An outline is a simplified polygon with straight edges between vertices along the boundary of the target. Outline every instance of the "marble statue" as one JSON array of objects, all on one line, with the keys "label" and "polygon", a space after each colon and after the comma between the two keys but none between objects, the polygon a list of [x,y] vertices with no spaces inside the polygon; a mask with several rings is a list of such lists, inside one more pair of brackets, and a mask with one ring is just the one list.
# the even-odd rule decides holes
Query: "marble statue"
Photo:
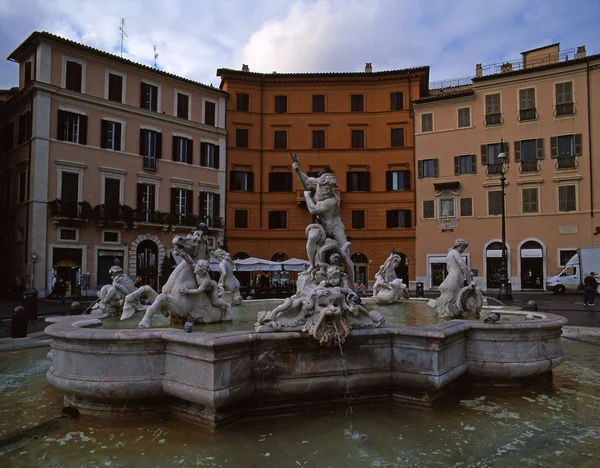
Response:
[{"label": "marble statue", "polygon": [[[91,314],[103,314],[107,313],[112,315],[121,313],[126,296],[134,292],[136,288],[131,278],[124,274],[122,267],[115,265],[108,270],[112,280],[112,284],[103,286],[97,294],[98,299],[91,309]],[[142,310],[140,305],[137,310]]]},{"label": "marble statue", "polygon": [[297,292],[271,311],[259,312],[255,328],[259,332],[288,331],[306,331],[323,346],[341,345],[347,337],[351,329],[379,327],[385,320],[379,312],[366,310],[361,304],[361,300],[355,290],[354,279],[354,267],[349,254],[350,243],[346,237],[344,227],[339,215],[340,201],[334,191],[336,180],[333,174],[325,173],[316,178],[308,177],[300,171],[297,156],[293,156],[293,167],[306,189],[304,194],[309,212],[317,215],[317,223],[310,224],[306,229],[307,244],[306,248],[310,266],[298,276]]},{"label": "marble statue", "polygon": [[170,317],[171,323],[184,324],[187,320],[196,323],[206,323],[231,320],[231,305],[219,299],[217,284],[209,278],[209,253],[207,234],[208,230],[205,225],[201,224],[198,230],[184,237],[176,236],[173,240],[173,252],[184,259],[170,275],[160,294],[155,291],[149,286],[143,286],[129,295],[125,299],[121,320],[125,320],[133,315],[142,295],[146,295],[151,302],[139,324],[139,328],[147,328],[151,326],[151,319],[158,312]]},{"label": "marble statue", "polygon": [[233,305],[238,305],[242,304],[242,297],[240,293],[240,284],[238,279],[233,274],[234,265],[229,253],[222,249],[217,249],[213,255],[219,262],[219,267],[220,277],[218,283],[218,294],[221,299]]},{"label": "marble statue", "polygon": [[[435,309],[438,316],[444,318],[478,318],[483,305],[483,296],[480,290],[473,281],[471,273],[462,256],[469,244],[467,240],[459,238],[455,240],[453,246],[449,251],[446,258],[446,265],[448,273],[446,277],[439,287],[440,291],[440,296],[435,300],[429,300],[429,306]],[[467,287],[464,283],[468,283]]]},{"label": "marble statue", "polygon": [[404,298],[408,298],[407,285],[404,284],[402,280],[397,277],[395,270],[402,262],[401,256],[394,251],[390,254],[375,276],[375,283],[373,287],[373,296],[378,304],[389,304],[398,302]]}]

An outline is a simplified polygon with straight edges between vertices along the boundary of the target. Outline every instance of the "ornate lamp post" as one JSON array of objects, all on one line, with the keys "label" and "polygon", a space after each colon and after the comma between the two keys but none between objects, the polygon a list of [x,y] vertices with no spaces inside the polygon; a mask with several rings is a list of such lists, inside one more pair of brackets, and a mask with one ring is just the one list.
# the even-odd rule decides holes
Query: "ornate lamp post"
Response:
[{"label": "ornate lamp post", "polygon": [[[502,224],[502,252],[500,278],[500,290],[497,297],[500,300],[513,300],[512,294],[509,289],[509,284],[507,264],[506,235],[506,210],[505,193],[506,177],[509,167],[509,163],[508,158],[505,152],[501,152],[498,156],[498,158],[501,162],[500,176],[502,196],[502,216],[501,220]],[[504,146],[504,142],[502,141],[502,147]]]}]

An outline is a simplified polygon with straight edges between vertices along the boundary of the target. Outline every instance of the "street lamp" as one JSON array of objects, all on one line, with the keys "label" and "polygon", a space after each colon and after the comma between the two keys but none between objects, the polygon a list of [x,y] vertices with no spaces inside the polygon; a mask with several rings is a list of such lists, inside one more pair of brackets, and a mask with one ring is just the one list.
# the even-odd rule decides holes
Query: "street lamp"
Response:
[{"label": "street lamp", "polygon": [[501,151],[498,155],[498,159],[501,161],[500,167],[502,199],[502,216],[501,220],[502,224],[502,253],[500,273],[500,290],[497,297],[500,301],[513,299],[512,294],[509,289],[507,263],[506,236],[506,211],[505,192],[506,178],[505,176],[509,168],[509,161],[506,153],[502,150],[504,147],[504,143],[502,139],[501,146]]}]

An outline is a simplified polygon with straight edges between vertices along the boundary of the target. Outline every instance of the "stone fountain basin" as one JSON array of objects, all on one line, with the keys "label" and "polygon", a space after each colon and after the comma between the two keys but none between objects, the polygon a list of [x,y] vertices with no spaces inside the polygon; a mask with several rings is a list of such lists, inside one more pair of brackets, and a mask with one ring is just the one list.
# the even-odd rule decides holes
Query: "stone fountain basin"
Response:
[{"label": "stone fountain basin", "polygon": [[51,317],[46,332],[52,339],[50,356],[52,364],[47,374],[49,382],[64,393],[66,405],[77,408],[82,414],[109,418],[173,416],[213,428],[250,416],[295,412],[312,405],[328,405],[346,402],[347,384],[353,404],[375,401],[391,401],[431,408],[450,389],[458,383],[480,384],[504,391],[527,388],[548,382],[551,370],[564,360],[560,336],[567,319],[556,315],[533,313],[535,320],[525,320],[526,312],[500,311],[515,317],[510,321],[487,325],[481,321],[453,320],[428,327],[400,326],[352,331],[343,346],[343,358],[338,347],[324,348],[303,332],[260,333],[241,331],[219,333],[187,332],[175,329],[115,330],[96,328],[102,321],[84,316]]}]

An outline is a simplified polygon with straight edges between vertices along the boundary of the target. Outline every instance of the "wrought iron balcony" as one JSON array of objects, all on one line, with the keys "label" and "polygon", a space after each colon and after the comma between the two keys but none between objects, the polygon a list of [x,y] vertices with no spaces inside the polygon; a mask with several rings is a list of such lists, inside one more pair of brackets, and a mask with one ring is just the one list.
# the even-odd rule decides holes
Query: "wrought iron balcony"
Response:
[{"label": "wrought iron balcony", "polygon": [[157,159],[158,158],[145,155],[143,157],[143,168],[149,170],[157,170]]},{"label": "wrought iron balcony", "polygon": [[538,160],[532,160],[528,161],[521,161],[521,163],[519,169],[521,173],[526,172],[538,172],[540,168],[540,165]]},{"label": "wrought iron balcony", "polygon": [[570,103],[557,104],[555,110],[555,115],[557,116],[561,116],[574,115],[575,113],[574,103],[572,102],[568,102]]},{"label": "wrought iron balcony", "polygon": [[495,113],[491,114],[486,114],[485,119],[485,125],[488,126],[494,125],[498,125],[502,124],[502,114],[500,113]]},{"label": "wrought iron balcony", "polygon": [[521,122],[526,121],[537,120],[537,109],[535,108],[531,108],[529,109],[520,109],[519,112],[519,121]]},{"label": "wrought iron balcony", "polygon": [[573,168],[577,167],[577,158],[573,156],[564,156],[556,159],[556,168],[559,169],[564,169]]},{"label": "wrought iron balcony", "polygon": [[149,211],[141,209],[133,211],[133,220],[138,223],[161,224],[169,225],[170,214],[157,211]]},{"label": "wrought iron balcony", "polygon": [[200,222],[206,224],[208,228],[215,229],[222,229],[224,224],[223,222],[223,218],[214,216],[212,217],[199,217],[198,222]]},{"label": "wrought iron balcony", "polygon": [[486,170],[486,174],[489,175],[501,175],[502,173],[502,168],[503,164],[499,163],[500,164],[488,164]]}]

